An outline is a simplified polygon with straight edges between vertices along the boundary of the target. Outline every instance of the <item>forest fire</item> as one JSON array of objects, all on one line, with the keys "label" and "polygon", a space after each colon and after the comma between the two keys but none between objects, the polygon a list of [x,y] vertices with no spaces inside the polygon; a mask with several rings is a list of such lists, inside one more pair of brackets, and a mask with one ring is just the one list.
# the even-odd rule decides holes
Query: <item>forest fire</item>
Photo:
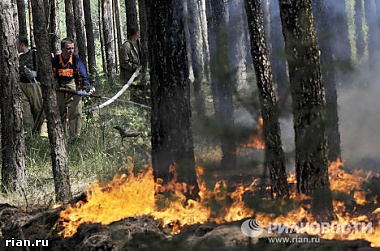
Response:
[{"label": "forest fire", "polygon": [[258,149],[265,149],[265,143],[263,139],[263,119],[260,117],[258,121],[258,126],[257,133],[255,134],[250,135],[246,143],[241,144],[241,147],[253,148]]},{"label": "forest fire", "polygon": [[[280,215],[260,210],[252,209],[246,205],[243,199],[245,193],[254,194],[258,187],[258,179],[254,179],[250,185],[237,184],[231,193],[227,188],[227,183],[223,180],[216,182],[213,190],[207,190],[205,182],[202,178],[204,169],[197,166],[197,173],[200,190],[200,201],[187,200],[182,191],[183,185],[175,181],[164,186],[158,182],[154,183],[152,168],[148,165],[146,171],[136,175],[130,174],[116,175],[111,182],[106,184],[94,183],[87,190],[87,202],[81,201],[61,212],[57,226],[63,227],[62,236],[69,237],[75,234],[79,225],[83,223],[98,223],[106,225],[124,218],[145,215],[150,215],[155,219],[163,223],[163,227],[170,227],[172,235],[180,232],[182,226],[212,222],[218,223],[229,222],[255,217],[264,227],[268,226],[268,230],[279,229],[276,225],[285,225],[299,233],[305,233],[318,236],[325,239],[339,239],[344,240],[364,239],[370,242],[372,246],[380,246],[380,211],[376,199],[367,201],[365,192],[359,191],[370,176],[359,172],[347,173],[341,169],[343,163],[339,160],[330,164],[330,180],[333,193],[342,193],[345,200],[340,199],[333,202],[336,220],[328,223],[319,223],[314,220],[310,212],[310,205],[306,202],[310,197],[293,194],[290,199],[292,205],[290,210]],[[294,182],[294,174],[288,177],[288,182]],[[279,203],[278,208],[282,207],[284,202],[272,202]]]}]

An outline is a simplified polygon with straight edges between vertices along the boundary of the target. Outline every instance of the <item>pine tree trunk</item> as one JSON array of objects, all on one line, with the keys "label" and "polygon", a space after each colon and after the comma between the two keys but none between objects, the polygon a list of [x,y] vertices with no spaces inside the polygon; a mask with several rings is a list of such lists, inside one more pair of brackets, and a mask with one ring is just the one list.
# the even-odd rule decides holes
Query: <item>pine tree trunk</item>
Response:
[{"label": "pine tree trunk", "polygon": [[19,84],[18,59],[18,54],[16,44],[16,33],[13,16],[13,7],[10,0],[2,0],[0,3],[0,63],[1,67],[0,76],[0,82],[1,88],[0,92],[1,106],[1,126],[2,166],[1,173],[2,183],[6,191],[17,191],[21,192],[26,186],[25,161],[25,148],[22,112],[21,90]]},{"label": "pine tree trunk", "polygon": [[27,37],[28,35],[27,28],[26,15],[25,0],[17,0],[17,8],[18,14],[17,12],[18,20],[18,33],[20,37]]},{"label": "pine tree trunk", "polygon": [[152,109],[151,115],[152,135],[152,161],[155,178],[162,178],[165,183],[172,179],[174,174],[170,172],[170,166],[175,164],[179,182],[185,182],[187,185],[187,191],[185,191],[187,197],[197,197],[198,192],[198,188],[195,171],[194,149],[193,142],[190,118],[191,115],[189,73],[185,39],[184,20],[184,12],[182,4],[175,0],[167,1],[154,0],[156,1],[150,1],[149,18],[150,27],[149,34],[149,47],[151,50],[151,63]]},{"label": "pine tree trunk", "polygon": [[363,30],[363,15],[362,0],[355,0],[355,15],[354,13],[355,19],[355,26],[356,46],[356,56],[359,62],[362,58],[364,53],[365,47],[364,35]]},{"label": "pine tree trunk", "polygon": [[296,155],[296,168],[297,188],[299,192],[312,196],[312,210],[314,217],[318,220],[331,220],[333,216],[332,197],[329,185],[327,150],[326,130],[325,126],[326,122],[326,105],[321,75],[320,62],[320,53],[316,39],[311,0],[296,0],[292,1],[280,0],[280,10],[282,22],[289,73],[290,85],[293,101]]},{"label": "pine tree trunk", "polygon": [[270,171],[271,188],[272,196],[281,198],[289,195],[289,187],[287,183],[287,177],[285,163],[285,157],[282,146],[280,126],[278,120],[278,104],[273,81],[269,56],[269,52],[267,47],[266,40],[263,15],[260,4],[260,0],[246,0],[245,4],[248,21],[251,45],[251,53],[256,74],[257,84],[259,92],[261,113],[263,120],[263,126],[265,145],[265,167]]},{"label": "pine tree trunk", "polygon": [[44,80],[41,82],[43,95],[44,109],[47,119],[48,133],[51,150],[52,167],[56,197],[56,202],[63,202],[71,199],[72,197],[70,185],[68,165],[64,134],[57,103],[55,87],[56,83],[51,73],[51,60],[49,44],[49,37],[46,29],[47,25],[45,19],[46,14],[43,4],[43,0],[33,0],[33,14],[35,17],[35,21],[36,27],[35,32],[37,48],[37,63],[39,66],[39,70],[40,78]]}]

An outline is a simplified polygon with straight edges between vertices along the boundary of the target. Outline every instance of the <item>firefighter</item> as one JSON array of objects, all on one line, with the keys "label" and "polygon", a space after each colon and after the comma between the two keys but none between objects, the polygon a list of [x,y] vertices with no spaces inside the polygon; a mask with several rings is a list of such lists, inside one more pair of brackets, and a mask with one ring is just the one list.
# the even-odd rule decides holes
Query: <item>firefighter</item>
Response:
[{"label": "firefighter", "polygon": [[17,43],[18,50],[19,54],[19,64],[20,86],[22,93],[23,117],[23,122],[24,132],[28,138],[32,133],[39,133],[41,129],[42,121],[39,120],[39,116],[42,111],[42,93],[41,89],[40,84],[37,80],[38,79],[36,59],[36,50],[30,49],[28,39],[25,37],[19,37]]},{"label": "firefighter", "polygon": [[[58,83],[58,86],[64,88],[74,90],[87,90],[90,85],[87,72],[86,67],[82,60],[74,54],[74,40],[70,38],[64,38],[61,42],[61,53],[53,57],[52,64],[53,74]],[[66,115],[68,115],[69,139],[69,143],[74,143],[80,136],[82,124],[82,97],[78,95],[74,95],[60,92],[57,92],[57,101],[63,125],[66,130]]]}]

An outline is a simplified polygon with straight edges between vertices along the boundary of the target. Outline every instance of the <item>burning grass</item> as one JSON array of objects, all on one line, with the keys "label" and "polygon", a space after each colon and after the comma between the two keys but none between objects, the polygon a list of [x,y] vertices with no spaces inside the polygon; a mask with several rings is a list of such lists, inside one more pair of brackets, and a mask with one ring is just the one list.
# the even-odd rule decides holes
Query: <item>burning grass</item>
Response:
[{"label": "burning grass", "polygon": [[[76,232],[79,225],[85,223],[99,223],[106,225],[125,218],[148,215],[161,222],[163,227],[170,228],[173,235],[180,232],[182,227],[186,225],[202,224],[208,222],[222,223],[236,221],[248,218],[256,218],[265,226],[276,224],[289,224],[299,232],[317,235],[322,238],[347,240],[364,239],[370,242],[372,246],[380,246],[380,209],[377,204],[378,194],[371,193],[370,189],[363,191],[361,190],[372,176],[368,173],[359,172],[347,173],[342,168],[343,163],[339,160],[330,164],[329,170],[330,174],[331,188],[334,194],[334,209],[336,216],[336,221],[321,225],[325,228],[316,233],[314,228],[309,228],[310,224],[317,224],[310,212],[310,198],[293,193],[290,199],[280,201],[262,197],[262,193],[259,193],[258,179],[254,179],[248,184],[236,183],[231,188],[225,180],[216,181],[213,189],[208,189],[203,179],[204,169],[197,166],[198,183],[200,188],[200,201],[187,200],[183,193],[183,188],[186,184],[177,183],[176,179],[164,186],[158,182],[154,183],[152,168],[147,165],[145,170],[135,175],[132,171],[127,174],[117,174],[110,183],[102,184],[95,181],[87,190],[87,201],[81,201],[61,212],[57,227],[62,228],[61,234],[65,237],[73,236]],[[347,227],[358,226],[359,222],[368,231],[348,231]],[[345,231],[337,231],[336,226],[345,226]],[[290,175],[288,181],[293,182],[294,177]]]}]

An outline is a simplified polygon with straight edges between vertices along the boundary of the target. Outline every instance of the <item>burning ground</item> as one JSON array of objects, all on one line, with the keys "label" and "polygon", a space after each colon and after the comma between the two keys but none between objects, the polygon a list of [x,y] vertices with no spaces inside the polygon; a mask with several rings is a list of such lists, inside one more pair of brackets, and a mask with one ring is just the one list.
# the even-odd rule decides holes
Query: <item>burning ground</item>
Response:
[{"label": "burning ground", "polygon": [[[373,247],[380,247],[380,210],[378,204],[380,192],[380,178],[375,174],[359,171],[347,172],[343,170],[343,163],[337,160],[329,166],[331,186],[334,196],[334,208],[337,222],[330,222],[328,226],[356,226],[360,223],[366,231],[349,229],[338,231],[334,227],[319,229],[301,227],[315,223],[310,212],[310,198],[296,195],[294,190],[292,197],[286,200],[272,200],[266,188],[262,189],[259,179],[247,175],[231,178],[220,179],[217,172],[206,173],[204,168],[197,167],[198,182],[201,190],[199,201],[187,200],[183,194],[184,185],[174,181],[164,186],[158,182],[154,183],[151,166],[141,167],[139,172],[133,171],[133,164],[128,168],[129,172],[117,174],[111,181],[105,184],[95,182],[87,188],[86,192],[68,204],[55,206],[55,208],[40,208],[30,211],[4,204],[0,205],[1,239],[0,250],[28,250],[20,248],[5,246],[5,240],[13,240],[15,245],[18,240],[49,240],[49,245],[42,250],[172,250],[180,248],[187,250],[236,250],[244,248],[251,250],[263,249],[268,250],[310,250],[319,249],[354,250]],[[250,238],[242,233],[241,224],[248,219],[257,219],[264,229],[261,235]],[[292,243],[269,243],[278,236],[300,239],[292,239]],[[281,234],[273,228],[273,224],[283,225],[287,224],[288,228]],[[318,243],[305,243],[305,238],[309,240],[316,237],[321,238]],[[291,174],[287,180],[294,186],[294,178]],[[41,250],[39,247],[30,247],[30,250]],[[272,232],[267,228],[272,224]],[[371,223],[371,233],[367,231]]]}]

